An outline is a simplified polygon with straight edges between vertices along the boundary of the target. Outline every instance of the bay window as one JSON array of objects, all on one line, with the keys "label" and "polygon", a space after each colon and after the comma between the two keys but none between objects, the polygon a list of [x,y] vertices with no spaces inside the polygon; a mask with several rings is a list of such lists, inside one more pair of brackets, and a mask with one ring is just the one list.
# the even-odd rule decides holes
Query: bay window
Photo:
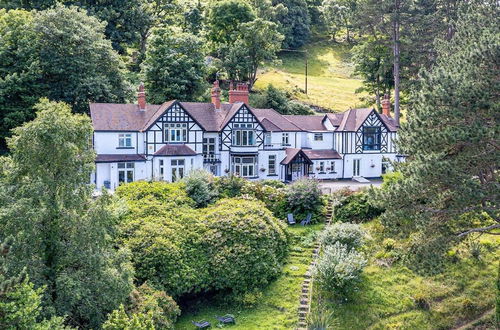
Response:
[{"label": "bay window", "polygon": [[255,133],[253,129],[253,125],[251,124],[237,123],[233,125],[233,130],[232,145],[237,146],[255,146]]},{"label": "bay window", "polygon": [[135,165],[132,161],[127,163],[119,163],[117,164],[118,170],[118,180],[119,184],[133,182],[134,180],[134,169]]},{"label": "bay window", "polygon": [[232,157],[233,163],[233,173],[242,177],[253,177],[257,176],[256,171],[256,157],[254,156],[234,156]]}]

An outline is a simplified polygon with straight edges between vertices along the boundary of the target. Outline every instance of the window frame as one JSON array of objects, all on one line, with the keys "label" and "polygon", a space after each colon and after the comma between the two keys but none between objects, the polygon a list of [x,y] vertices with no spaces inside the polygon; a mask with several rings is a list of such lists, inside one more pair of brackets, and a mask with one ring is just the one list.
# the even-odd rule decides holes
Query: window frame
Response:
[{"label": "window frame", "polygon": [[[118,162],[117,164],[118,178],[118,185],[126,183],[134,182],[135,178],[135,163],[133,162]],[[123,180],[121,179],[120,178],[122,172],[123,174]],[[131,178],[128,176],[131,175]]]},{"label": "window frame", "polygon": [[276,175],[276,155],[269,155],[268,158],[268,175]]},{"label": "window frame", "polygon": [[164,123],[164,141],[168,143],[184,143],[188,142],[188,123],[182,122],[180,123]]},{"label": "window frame", "polygon": [[[244,178],[252,178],[258,176],[257,171],[257,156],[232,156],[232,169],[233,173],[238,175]],[[252,162],[245,162],[244,159],[252,159]]]},{"label": "window frame", "polygon": [[314,141],[323,141],[323,133],[314,133]]},{"label": "window frame", "polygon": [[233,146],[243,147],[252,146],[256,146],[255,130],[252,123],[234,123],[232,130],[232,138],[231,142]]},{"label": "window frame", "polygon": [[133,148],[132,139],[132,134],[130,133],[121,133],[119,134],[118,135],[118,148]]},{"label": "window frame", "polygon": [[[364,126],[363,129],[362,147],[363,151],[377,151],[381,150],[381,135],[382,137],[381,127],[377,126]],[[369,143],[366,140],[371,137],[373,138],[373,142]],[[371,133],[365,132],[368,130],[375,130],[375,132],[369,132]]]},{"label": "window frame", "polygon": [[289,139],[289,133],[282,133],[282,146],[290,146]]}]

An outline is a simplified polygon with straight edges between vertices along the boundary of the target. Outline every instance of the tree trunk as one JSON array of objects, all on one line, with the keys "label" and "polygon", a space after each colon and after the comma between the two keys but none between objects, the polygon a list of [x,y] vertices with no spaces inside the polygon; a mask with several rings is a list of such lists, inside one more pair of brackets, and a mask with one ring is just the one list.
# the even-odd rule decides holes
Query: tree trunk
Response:
[{"label": "tree trunk", "polygon": [[400,123],[400,0],[394,0],[395,2],[394,12],[393,19],[393,40],[394,60],[393,64],[394,84],[394,115],[397,127]]},{"label": "tree trunk", "polygon": [[380,90],[380,77],[381,76],[377,75],[376,80],[376,87],[375,91],[376,101],[377,110],[380,112],[381,111],[381,107]]}]

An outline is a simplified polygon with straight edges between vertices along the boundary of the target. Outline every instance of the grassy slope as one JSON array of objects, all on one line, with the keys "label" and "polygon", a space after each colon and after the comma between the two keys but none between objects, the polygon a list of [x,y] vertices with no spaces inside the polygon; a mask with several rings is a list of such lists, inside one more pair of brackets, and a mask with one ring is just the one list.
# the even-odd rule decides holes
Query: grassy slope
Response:
[{"label": "grassy slope", "polygon": [[[369,265],[365,270],[363,282],[359,290],[350,302],[345,304],[339,304],[329,301],[326,305],[328,310],[333,311],[335,316],[338,320],[340,329],[445,329],[457,327],[477,318],[494,308],[496,290],[495,283],[498,269],[500,238],[483,236],[483,253],[480,260],[473,259],[466,251],[457,263],[449,263],[446,270],[441,274],[433,276],[422,276],[401,265],[395,265],[387,267],[377,265],[375,255],[383,253],[381,246],[381,234],[373,229],[377,227],[374,223],[367,225],[374,239],[368,250],[371,256]],[[426,311],[417,307],[414,300],[416,296],[424,297],[430,304],[430,310]],[[494,328],[489,320],[490,324],[483,329]]]},{"label": "grassy slope", "polygon": [[361,80],[353,77],[353,67],[349,60],[349,49],[345,46],[323,42],[319,42],[305,46],[308,52],[308,95],[303,93],[305,77],[304,70],[304,53],[284,52],[280,54],[281,65],[265,67],[258,75],[258,79],[255,86],[257,90],[265,88],[269,84],[294,92],[297,99],[306,103],[337,111],[343,111],[351,107],[360,107],[359,94],[355,94],[355,90],[361,86]]},{"label": "grassy slope", "polygon": [[216,315],[232,314],[236,316],[237,325],[231,326],[226,326],[232,329],[243,329],[247,330],[258,329],[290,329],[294,327],[298,319],[297,312],[301,286],[306,272],[312,258],[312,233],[319,231],[324,225],[319,224],[307,227],[297,226],[289,227],[294,236],[296,241],[289,256],[281,276],[263,291],[263,296],[254,307],[229,306],[221,302],[209,301],[201,306],[196,312],[184,312],[176,324],[176,329],[193,329],[192,321],[206,320],[212,323],[212,326],[216,326],[217,322],[215,318]]}]

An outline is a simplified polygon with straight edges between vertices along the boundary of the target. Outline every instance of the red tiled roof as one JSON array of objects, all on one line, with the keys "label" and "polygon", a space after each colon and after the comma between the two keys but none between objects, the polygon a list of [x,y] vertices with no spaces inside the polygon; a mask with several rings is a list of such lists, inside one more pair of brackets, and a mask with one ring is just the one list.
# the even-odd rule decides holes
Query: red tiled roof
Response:
[{"label": "red tiled roof", "polygon": [[302,130],[307,131],[325,131],[327,130],[323,123],[323,119],[325,118],[325,115],[282,115],[284,117]]},{"label": "red tiled roof", "polygon": [[317,150],[307,149],[302,149],[302,151],[306,154],[308,158],[312,160],[327,159],[340,159],[342,158],[338,152],[334,150],[328,149]]},{"label": "red tiled roof", "polygon": [[344,116],[344,113],[327,113],[326,115],[330,121],[333,126],[339,126]]},{"label": "red tiled roof", "polygon": [[[272,109],[252,109],[257,118],[262,124],[267,131],[300,131],[302,129],[289,120],[283,115]],[[265,126],[270,123],[273,125]],[[266,120],[264,123],[264,118]]]},{"label": "red tiled roof", "polygon": [[196,152],[191,149],[191,148],[184,144],[167,144],[158,150],[154,155],[157,156],[192,156],[197,155]]},{"label": "red tiled roof", "polygon": [[141,161],[145,161],[146,159],[144,155],[136,154],[98,154],[96,158],[96,163],[117,162],[126,162]]},{"label": "red tiled roof", "polygon": [[292,160],[296,158],[298,154],[302,154],[303,157],[310,163],[312,163],[310,159],[308,157],[303,151],[303,149],[293,148],[285,148],[286,156],[281,162],[281,164],[286,165],[288,165]]},{"label": "red tiled roof", "polygon": [[137,104],[124,104],[102,103],[92,103],[90,106],[90,112],[94,129],[94,130],[113,131],[140,131],[146,122],[158,109],[161,105],[154,105],[148,104],[145,111],[140,111]]}]

